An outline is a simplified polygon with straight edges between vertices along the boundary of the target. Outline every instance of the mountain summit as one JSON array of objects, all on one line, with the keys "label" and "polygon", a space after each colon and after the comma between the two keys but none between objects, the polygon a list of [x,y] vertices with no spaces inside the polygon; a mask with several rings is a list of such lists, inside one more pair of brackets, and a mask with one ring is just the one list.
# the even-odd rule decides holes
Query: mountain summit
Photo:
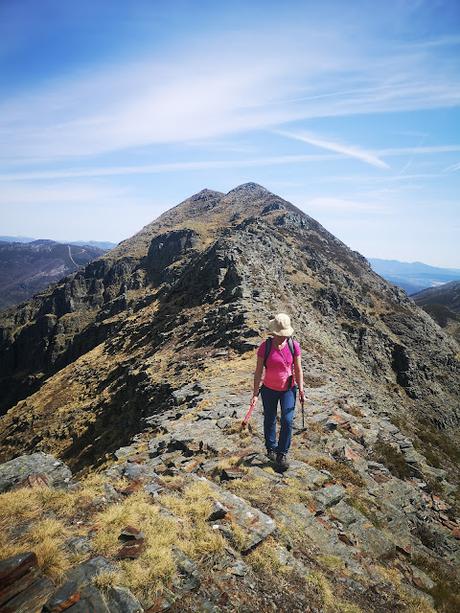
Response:
[{"label": "mountain summit", "polygon": [[[456,345],[402,292],[373,273],[364,257],[353,251],[298,208],[255,183],[245,183],[225,194],[205,189],[177,205],[99,259],[41,293],[27,303],[2,314],[1,373],[3,412],[36,389],[51,375],[104,342],[127,337],[149,312],[150,318],[145,350],[173,349],[179,358],[182,347],[225,347],[240,351],[250,350],[258,341],[272,312],[284,310],[292,315],[299,339],[312,346],[321,345],[319,364],[331,358],[337,371],[337,364],[376,381],[370,386],[375,394],[382,386],[387,405],[389,386],[395,394],[399,413],[401,392],[406,403],[415,400],[416,411],[439,425],[458,425],[455,396]],[[310,357],[316,361],[316,350]]]},{"label": "mountain summit", "polygon": [[[435,584],[441,584],[460,555],[456,537],[460,530],[455,518],[458,501],[459,345],[402,291],[375,274],[364,257],[349,248],[301,210],[256,183],[246,183],[226,193],[205,189],[177,205],[96,261],[1,316],[0,381],[2,386],[0,434],[2,462],[32,451],[50,453],[65,461],[78,476],[93,471],[124,478],[135,473],[146,488],[159,473],[182,479],[176,488],[186,495],[188,484],[202,479],[230,505],[229,492],[253,506],[234,511],[236,526],[246,511],[258,517],[272,540],[269,568],[289,567],[294,574],[281,575],[292,592],[295,576],[318,564],[346,600],[374,611],[407,610],[411,600],[428,597],[426,606],[436,606]],[[297,461],[285,480],[266,470],[260,455],[264,444],[256,429],[242,438],[236,428],[250,398],[256,348],[266,335],[269,318],[281,311],[289,314],[303,351],[307,402],[307,429],[296,438],[293,451]],[[261,537],[246,548],[237,544],[239,527],[233,526],[232,551],[255,552]],[[278,597],[279,610],[307,610],[303,604]],[[245,606],[265,610],[259,585]],[[398,590],[383,575],[384,560],[398,576]],[[190,606],[200,610],[202,598],[215,598],[204,589]],[[429,571],[427,556],[436,556],[439,574]],[[254,557],[252,570],[242,570],[243,576],[268,562]],[[336,610],[324,600],[318,610]],[[303,582],[297,592],[311,595]]]}]

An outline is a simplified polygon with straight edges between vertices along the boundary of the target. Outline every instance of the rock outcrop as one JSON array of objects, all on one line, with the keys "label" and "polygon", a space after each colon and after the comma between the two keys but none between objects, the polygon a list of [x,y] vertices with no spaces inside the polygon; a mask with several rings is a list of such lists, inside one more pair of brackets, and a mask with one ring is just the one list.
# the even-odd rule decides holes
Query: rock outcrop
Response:
[{"label": "rock outcrop", "polygon": [[[51,453],[68,464],[79,480],[96,470],[104,482],[104,492],[85,504],[82,518],[65,517],[66,527],[80,521],[79,545],[91,556],[108,556],[144,608],[153,610],[269,610],[272,602],[282,611],[334,611],[333,596],[364,611],[409,610],[409,606],[456,607],[455,566],[459,561],[458,520],[459,346],[403,292],[375,274],[361,255],[352,251],[302,211],[256,184],[246,184],[224,194],[206,189],[172,209],[106,255],[19,308],[3,313],[0,345],[3,418],[0,423],[1,458],[8,463],[22,453]],[[307,400],[306,429],[294,435],[292,468],[282,477],[264,459],[261,414],[255,414],[252,431],[241,433],[238,427],[251,394],[256,348],[265,336],[268,321],[275,311],[289,312],[302,347]],[[149,516],[164,538],[164,559],[170,562],[156,602],[138,586],[129,568],[152,561],[155,539],[144,526],[131,523]],[[117,533],[131,526],[145,535],[120,561],[120,543],[107,544],[101,514],[113,504],[129,506],[129,520],[116,526]],[[22,488],[53,487],[29,477],[20,480]],[[200,540],[207,555],[196,555],[191,535]],[[168,539],[172,524],[178,533],[174,549]],[[209,507],[197,508],[198,492],[208,501]],[[133,509],[140,503],[144,516]],[[450,581],[452,594],[444,593]]]},{"label": "rock outcrop", "polygon": [[453,281],[435,287],[429,288],[412,295],[411,298],[421,307],[447,332],[460,342],[460,281]]},{"label": "rock outcrop", "polygon": [[106,250],[94,246],[86,245],[65,244],[50,240],[36,240],[26,243],[0,241],[0,310],[5,309],[23,302],[38,292],[43,290],[51,283],[58,281],[102,255]]}]

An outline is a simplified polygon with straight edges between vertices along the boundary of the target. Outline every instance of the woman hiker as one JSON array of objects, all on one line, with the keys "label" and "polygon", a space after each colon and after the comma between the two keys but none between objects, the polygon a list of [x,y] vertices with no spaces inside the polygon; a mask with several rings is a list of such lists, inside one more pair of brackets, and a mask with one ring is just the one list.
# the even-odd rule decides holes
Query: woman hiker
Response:
[{"label": "woman hiker", "polygon": [[[256,402],[259,392],[262,398],[264,414],[264,434],[268,458],[276,463],[276,467],[281,471],[288,470],[287,454],[291,443],[292,431],[297,390],[299,391],[300,401],[304,402],[303,376],[301,364],[301,349],[299,343],[292,338],[293,330],[289,316],[284,313],[278,313],[269,323],[269,330],[274,337],[262,342],[257,351],[257,363],[254,380],[253,402]],[[276,439],[276,422],[278,401],[281,407],[281,425],[278,443]],[[262,387],[260,387],[264,366],[265,370]]]}]

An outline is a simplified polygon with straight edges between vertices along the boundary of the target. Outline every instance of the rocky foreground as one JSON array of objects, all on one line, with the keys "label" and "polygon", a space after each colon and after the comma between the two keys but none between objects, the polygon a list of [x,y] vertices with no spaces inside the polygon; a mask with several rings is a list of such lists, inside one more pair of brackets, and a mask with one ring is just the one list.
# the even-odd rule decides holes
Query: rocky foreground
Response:
[{"label": "rocky foreground", "polygon": [[[0,484],[7,525],[2,526],[5,554],[11,547],[17,556],[0,563],[0,575],[8,585],[1,590],[4,611],[102,611],[351,611],[455,611],[459,604],[457,568],[460,562],[460,525],[450,505],[417,475],[426,470],[435,484],[445,482],[445,471],[432,468],[387,416],[376,418],[363,399],[359,400],[331,378],[309,389],[305,431],[298,413],[291,468],[283,475],[275,473],[263,453],[260,409],[249,431],[239,430],[246,398],[223,385],[212,390],[200,381],[176,392],[176,406],[158,417],[149,418],[147,427],[130,446],[117,449],[113,462],[99,474],[97,483],[75,481],[65,465],[42,453],[19,457],[0,466]],[[49,503],[32,516],[13,500],[38,497]],[[42,526],[42,539],[52,530],[52,555],[36,541],[37,526]],[[44,569],[39,571],[34,548]]]},{"label": "rocky foreground", "polygon": [[[460,380],[459,345],[405,294],[374,273],[362,256],[347,247],[299,209],[256,184],[246,184],[226,194],[205,190],[179,204],[98,260],[0,317],[0,383],[2,387],[0,431],[0,519],[3,539],[0,549],[0,598],[4,610],[35,611],[246,611],[365,612],[459,610],[459,470]],[[302,347],[307,400],[304,430],[299,411],[288,473],[276,474],[264,455],[260,406],[247,432],[239,429],[251,395],[256,349],[274,312],[289,312]]]}]

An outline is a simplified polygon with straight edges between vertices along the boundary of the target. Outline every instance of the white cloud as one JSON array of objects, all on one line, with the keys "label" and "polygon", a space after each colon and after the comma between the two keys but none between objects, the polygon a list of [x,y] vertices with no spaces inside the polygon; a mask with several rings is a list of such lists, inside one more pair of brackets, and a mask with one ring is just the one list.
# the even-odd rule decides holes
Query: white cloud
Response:
[{"label": "white cloud", "polygon": [[[451,106],[460,103],[460,79],[449,64],[445,64],[435,45],[408,53],[399,46],[374,49],[372,41],[354,40],[343,35],[339,28],[306,37],[300,28],[290,33],[266,30],[258,35],[231,32],[213,40],[209,38],[191,52],[187,46],[166,61],[156,57],[135,62],[106,66],[48,81],[35,91],[28,91],[0,105],[0,155],[4,160],[49,159],[95,155],[147,145],[217,139],[223,136],[256,130],[277,128],[290,121],[319,117]],[[386,164],[357,148],[344,146],[340,152],[384,168]],[[336,151],[339,144],[322,141],[320,145]]]},{"label": "white cloud", "polygon": [[20,172],[0,175],[0,182],[4,182],[55,179],[120,175],[157,174],[182,171],[189,171],[213,169],[256,167],[322,161],[340,158],[338,155],[316,154],[308,155],[292,155],[261,157],[249,159],[188,161],[181,162],[163,163],[132,166],[123,166],[58,170]]},{"label": "white cloud", "polygon": [[460,162],[458,162],[445,168],[443,171],[445,173],[456,172],[454,171],[460,170]]},{"label": "white cloud", "polygon": [[363,201],[352,199],[347,199],[335,197],[314,197],[304,203],[302,207],[306,212],[310,212],[314,211],[318,213],[324,212],[347,213],[382,213],[388,209],[381,203],[369,201]]},{"label": "white cloud", "polygon": [[[448,153],[460,151],[460,145],[444,145],[425,147],[408,147],[381,149],[373,151],[365,151],[357,148],[322,140],[323,147],[338,152],[329,154],[316,154],[268,156],[240,159],[215,159],[147,164],[140,164],[129,166],[114,166],[70,168],[6,173],[0,175],[0,182],[34,181],[38,180],[88,178],[94,177],[157,174],[186,171],[259,167],[287,165],[336,160],[347,156],[356,157],[370,163],[374,158],[380,162],[380,157],[395,157],[409,155],[429,155],[439,153]],[[440,173],[419,173],[408,175],[403,174],[379,176],[351,176],[327,177],[326,181],[347,181],[378,182],[395,181],[413,179],[429,179],[441,177]],[[446,172],[458,169],[456,164],[445,169]],[[329,147],[324,146],[326,142],[332,145]],[[379,167],[381,164],[370,164]],[[353,149],[354,156],[349,152]]]},{"label": "white cloud", "polygon": [[406,147],[392,148],[380,149],[375,152],[381,157],[391,156],[418,155],[434,154],[437,153],[445,153],[460,152],[460,145],[438,145],[436,146],[422,146]]},{"label": "white cloud", "polygon": [[275,132],[280,135],[296,140],[298,140],[317,147],[333,151],[341,154],[345,156],[354,158],[376,167],[381,168],[389,168],[388,164],[381,160],[373,153],[356,146],[337,142],[304,132],[293,132],[282,130],[276,130]]},{"label": "white cloud", "polygon": [[30,184],[25,185],[16,183],[4,184],[0,192],[0,207],[11,207],[32,205],[37,208],[43,205],[49,206],[62,205],[63,209],[67,205],[93,206],[97,205],[102,207],[120,204],[139,204],[143,201],[139,197],[135,197],[129,189],[116,187],[104,184],[65,182],[54,182],[50,184]]}]

